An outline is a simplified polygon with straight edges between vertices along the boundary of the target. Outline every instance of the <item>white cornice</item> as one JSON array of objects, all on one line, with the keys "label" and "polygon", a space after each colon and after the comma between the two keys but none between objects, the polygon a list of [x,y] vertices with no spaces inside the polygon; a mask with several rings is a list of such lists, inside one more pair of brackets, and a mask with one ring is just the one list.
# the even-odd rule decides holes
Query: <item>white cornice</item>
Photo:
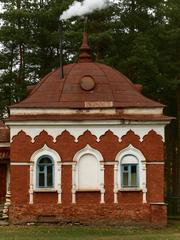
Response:
[{"label": "white cornice", "polygon": [[151,114],[155,115],[153,114],[157,114],[159,115],[163,114],[163,109],[162,107],[160,108],[125,108],[123,111],[124,114],[137,114],[135,115],[141,114],[146,115]]},{"label": "white cornice", "polygon": [[104,126],[108,126],[113,125],[111,126],[118,125],[159,125],[166,126],[169,122],[169,120],[158,121],[156,120],[150,120],[146,121],[134,120],[83,120],[65,121],[60,121],[46,120],[42,120],[36,121],[38,120],[27,121],[23,120],[25,121],[6,121],[6,125],[10,126],[43,126],[81,126],[79,125],[84,126],[95,126],[99,125]]},{"label": "white cornice", "polygon": [[49,108],[45,109],[39,108],[13,108],[11,109],[10,110],[10,114],[13,115],[26,115],[49,114],[63,114],[61,115],[80,114],[114,114],[116,113],[116,109],[114,108],[98,108],[88,109],[90,108],[82,109],[69,109],[71,108],[58,109],[54,108],[56,109]]},{"label": "white cornice", "polygon": [[[111,107],[102,108],[98,107],[100,108],[94,108],[76,109],[66,108],[62,109],[54,108],[55,109],[49,108],[44,108],[46,109],[40,108],[11,108],[10,111],[10,115],[21,115],[19,116],[28,115],[35,115],[40,114],[38,115],[45,114],[60,114],[64,115],[79,114],[84,114],[88,115],[95,114],[114,114],[120,110],[118,109]],[[163,112],[163,107],[150,108],[140,107],[142,108],[133,107],[135,108],[129,107],[124,108],[120,109],[121,113],[124,114],[137,114],[135,115],[142,114],[146,115],[151,114],[156,114],[161,115]]]}]

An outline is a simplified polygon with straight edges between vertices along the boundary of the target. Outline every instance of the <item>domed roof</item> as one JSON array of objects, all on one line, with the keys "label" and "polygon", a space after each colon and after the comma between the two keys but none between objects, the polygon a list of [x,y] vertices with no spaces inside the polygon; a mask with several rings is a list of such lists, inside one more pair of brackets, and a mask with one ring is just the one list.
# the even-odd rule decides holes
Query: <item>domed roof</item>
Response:
[{"label": "domed roof", "polygon": [[106,65],[94,62],[93,63],[90,54],[90,49],[87,42],[87,34],[84,34],[83,42],[80,51],[80,56],[78,62],[64,66],[64,78],[61,78],[60,68],[50,73],[41,80],[31,91],[25,100],[10,107],[21,108],[19,107],[28,108],[95,108],[99,107],[104,108],[110,107],[117,108],[135,107],[142,108],[164,107],[161,104],[145,97],[141,94],[136,85],[131,82],[128,78],[118,71]]},{"label": "domed roof", "polygon": [[[77,63],[64,66],[64,78],[60,79],[60,69],[55,70],[43,78],[34,88],[26,99],[18,104],[14,105],[16,107],[23,107],[44,108],[48,107],[53,108],[81,108],[97,106],[106,107],[115,107],[119,108],[130,107],[158,107],[162,106],[161,104],[149,99],[145,97],[137,90],[135,85],[121,73],[111,67],[98,63],[89,62],[87,63]],[[92,85],[89,90],[85,89],[90,83]]]}]

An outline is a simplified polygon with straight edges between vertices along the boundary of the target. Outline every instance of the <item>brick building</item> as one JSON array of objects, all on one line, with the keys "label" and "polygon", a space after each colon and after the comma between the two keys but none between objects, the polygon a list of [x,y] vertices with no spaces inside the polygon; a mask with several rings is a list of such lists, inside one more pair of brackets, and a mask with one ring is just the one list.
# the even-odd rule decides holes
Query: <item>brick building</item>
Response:
[{"label": "brick building", "polygon": [[[47,220],[63,222],[74,222],[120,224],[128,223],[157,224],[162,225],[166,224],[166,206],[164,202],[164,158],[163,154],[164,138],[164,127],[171,119],[163,115],[163,105],[147,98],[141,94],[141,86],[134,84],[121,73],[109,66],[98,63],[92,62],[86,34],[85,33],[78,62],[64,66],[64,78],[60,78],[60,69],[53,71],[46,76],[34,87],[29,88],[28,95],[24,100],[10,107],[10,117],[5,121],[10,130],[10,182],[9,178],[9,163],[6,159],[6,167],[1,170],[0,174],[4,175],[4,182],[0,183],[5,187],[0,189],[1,202],[5,197],[5,188],[12,202],[9,209],[9,220],[14,223],[43,221]],[[1,153],[8,150],[7,136],[0,149]],[[8,128],[2,127],[7,133]]]}]

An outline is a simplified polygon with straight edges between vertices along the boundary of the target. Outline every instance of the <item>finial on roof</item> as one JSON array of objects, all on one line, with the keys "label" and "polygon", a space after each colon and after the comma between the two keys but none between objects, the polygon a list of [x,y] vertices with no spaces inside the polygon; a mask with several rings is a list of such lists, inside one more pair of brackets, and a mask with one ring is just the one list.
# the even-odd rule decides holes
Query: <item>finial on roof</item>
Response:
[{"label": "finial on roof", "polygon": [[88,40],[87,25],[87,18],[85,18],[84,30],[83,35],[83,39],[82,44],[80,48],[80,53],[78,62],[81,63],[88,62],[92,62],[91,54],[91,50],[88,44]]}]

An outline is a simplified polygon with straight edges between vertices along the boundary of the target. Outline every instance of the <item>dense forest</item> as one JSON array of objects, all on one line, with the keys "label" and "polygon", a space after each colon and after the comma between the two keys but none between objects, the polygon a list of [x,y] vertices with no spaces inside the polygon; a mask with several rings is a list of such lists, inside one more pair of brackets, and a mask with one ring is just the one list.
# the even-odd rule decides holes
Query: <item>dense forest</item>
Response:
[{"label": "dense forest", "polygon": [[[180,115],[180,97],[180,91],[178,92],[180,81],[180,1],[174,0],[114,0],[114,3],[105,9],[88,14],[88,24],[89,42],[91,47],[94,60],[107,64],[118,69],[131,79],[133,82],[142,84],[144,94],[153,98],[167,105],[166,114],[177,117],[167,129],[167,169],[172,169],[166,172],[167,179],[180,175],[180,141],[178,141],[178,130],[180,136],[180,125],[178,129],[178,114]],[[74,0],[0,0],[3,7],[0,16],[1,20],[0,35],[0,119],[8,115],[8,110],[7,106],[22,99],[26,94],[26,87],[37,82],[42,77],[53,69],[59,66],[60,53],[59,46],[60,35],[59,30],[59,17],[68,7]],[[84,27],[84,19],[80,17],[74,17],[63,22],[64,36],[63,46],[64,52],[64,64],[76,61]],[[167,191],[173,195],[180,195],[180,187],[177,193],[177,187],[180,186],[180,178],[176,177],[176,180],[171,185],[167,184]]]}]

